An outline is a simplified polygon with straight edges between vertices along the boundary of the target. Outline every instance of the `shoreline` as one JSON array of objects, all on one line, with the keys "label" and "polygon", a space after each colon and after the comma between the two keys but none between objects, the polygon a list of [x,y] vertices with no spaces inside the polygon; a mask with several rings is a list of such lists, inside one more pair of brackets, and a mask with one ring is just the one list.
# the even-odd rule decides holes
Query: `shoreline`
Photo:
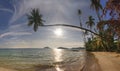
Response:
[{"label": "shoreline", "polygon": [[[87,52],[86,57],[85,61],[86,59],[86,61],[84,65],[82,66],[84,67],[80,67],[81,70],[79,71],[119,71],[120,69],[120,54],[113,52]],[[19,71],[17,70],[6,68],[0,67],[0,71]],[[49,69],[49,68],[46,70],[44,71],[56,71],[54,67],[52,68]],[[39,68],[38,70],[40,70]]]},{"label": "shoreline", "polygon": [[98,60],[94,55],[93,53],[89,52],[87,52],[85,65],[83,67],[80,71],[102,71],[98,62]]}]

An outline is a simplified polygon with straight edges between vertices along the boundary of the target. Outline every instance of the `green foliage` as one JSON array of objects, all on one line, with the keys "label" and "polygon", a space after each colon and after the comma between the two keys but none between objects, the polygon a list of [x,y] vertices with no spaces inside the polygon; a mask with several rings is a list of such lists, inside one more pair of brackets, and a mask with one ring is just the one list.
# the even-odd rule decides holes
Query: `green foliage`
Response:
[{"label": "green foliage", "polygon": [[88,39],[88,40],[85,44],[85,46],[88,52],[89,51],[117,51],[118,50],[117,47],[118,42],[115,42],[113,38],[113,36],[108,36],[105,35],[107,34],[103,34],[99,33],[103,36],[106,36],[105,38],[104,39],[100,37],[94,37],[93,39],[89,38]]},{"label": "green foliage", "polygon": [[[110,28],[108,28],[101,31],[99,30],[99,35],[102,36],[102,37],[98,37],[98,36],[93,37],[90,41],[89,40],[86,43],[86,47],[89,48],[89,50],[91,50],[91,51],[116,51],[117,50],[117,46],[114,39],[114,34],[110,34],[111,31]],[[103,38],[102,38],[103,37]],[[90,42],[91,42],[91,43]],[[89,46],[89,47],[88,47]]]}]

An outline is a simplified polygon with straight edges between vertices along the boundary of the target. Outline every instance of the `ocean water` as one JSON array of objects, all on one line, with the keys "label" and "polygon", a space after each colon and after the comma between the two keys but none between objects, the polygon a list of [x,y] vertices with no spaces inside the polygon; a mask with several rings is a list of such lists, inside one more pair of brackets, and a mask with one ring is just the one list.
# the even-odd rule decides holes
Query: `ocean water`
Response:
[{"label": "ocean water", "polygon": [[63,49],[57,49],[53,48],[55,49],[45,48],[19,48],[15,49],[0,49],[0,67],[3,67],[9,69],[13,69],[19,71],[80,71],[81,67],[84,65],[86,53],[85,49],[82,49],[78,51],[67,50]]}]

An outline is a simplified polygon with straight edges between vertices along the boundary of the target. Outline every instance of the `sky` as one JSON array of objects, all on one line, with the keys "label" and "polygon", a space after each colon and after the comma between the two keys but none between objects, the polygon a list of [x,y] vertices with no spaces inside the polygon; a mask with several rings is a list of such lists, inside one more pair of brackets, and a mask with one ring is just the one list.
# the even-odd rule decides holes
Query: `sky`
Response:
[{"label": "sky", "polygon": [[[31,9],[36,8],[38,8],[43,16],[43,18],[46,22],[43,23],[46,24],[67,24],[79,26],[79,17],[77,12],[79,8],[80,9],[82,10],[82,23],[86,23],[85,22],[90,15],[94,15],[95,13],[94,11],[90,9],[90,0],[0,0],[0,48],[39,48],[48,46],[51,47],[61,47],[59,46],[66,47],[83,47],[84,44],[82,30],[78,29],[71,28],[65,27],[39,27],[38,31],[36,32],[33,31],[33,27],[31,27],[27,26],[28,21],[26,15],[30,13]],[[61,29],[62,31],[62,36],[58,36],[54,33],[56,29]]]}]

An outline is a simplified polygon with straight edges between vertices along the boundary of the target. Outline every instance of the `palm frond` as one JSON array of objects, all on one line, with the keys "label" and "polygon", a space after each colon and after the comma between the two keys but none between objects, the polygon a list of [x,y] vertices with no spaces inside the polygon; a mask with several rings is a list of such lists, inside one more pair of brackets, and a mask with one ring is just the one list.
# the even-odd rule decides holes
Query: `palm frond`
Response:
[{"label": "palm frond", "polygon": [[28,24],[28,26],[32,26],[33,25],[33,21],[29,21]]},{"label": "palm frond", "polygon": [[[40,14],[39,9],[33,9],[31,11],[30,14],[27,14],[27,17],[29,22],[28,22],[28,26],[32,26],[33,25],[33,29],[36,32],[38,28],[38,26],[43,26],[44,24],[43,22],[46,22],[42,19],[42,15]],[[34,25],[33,24],[34,24]]]}]

